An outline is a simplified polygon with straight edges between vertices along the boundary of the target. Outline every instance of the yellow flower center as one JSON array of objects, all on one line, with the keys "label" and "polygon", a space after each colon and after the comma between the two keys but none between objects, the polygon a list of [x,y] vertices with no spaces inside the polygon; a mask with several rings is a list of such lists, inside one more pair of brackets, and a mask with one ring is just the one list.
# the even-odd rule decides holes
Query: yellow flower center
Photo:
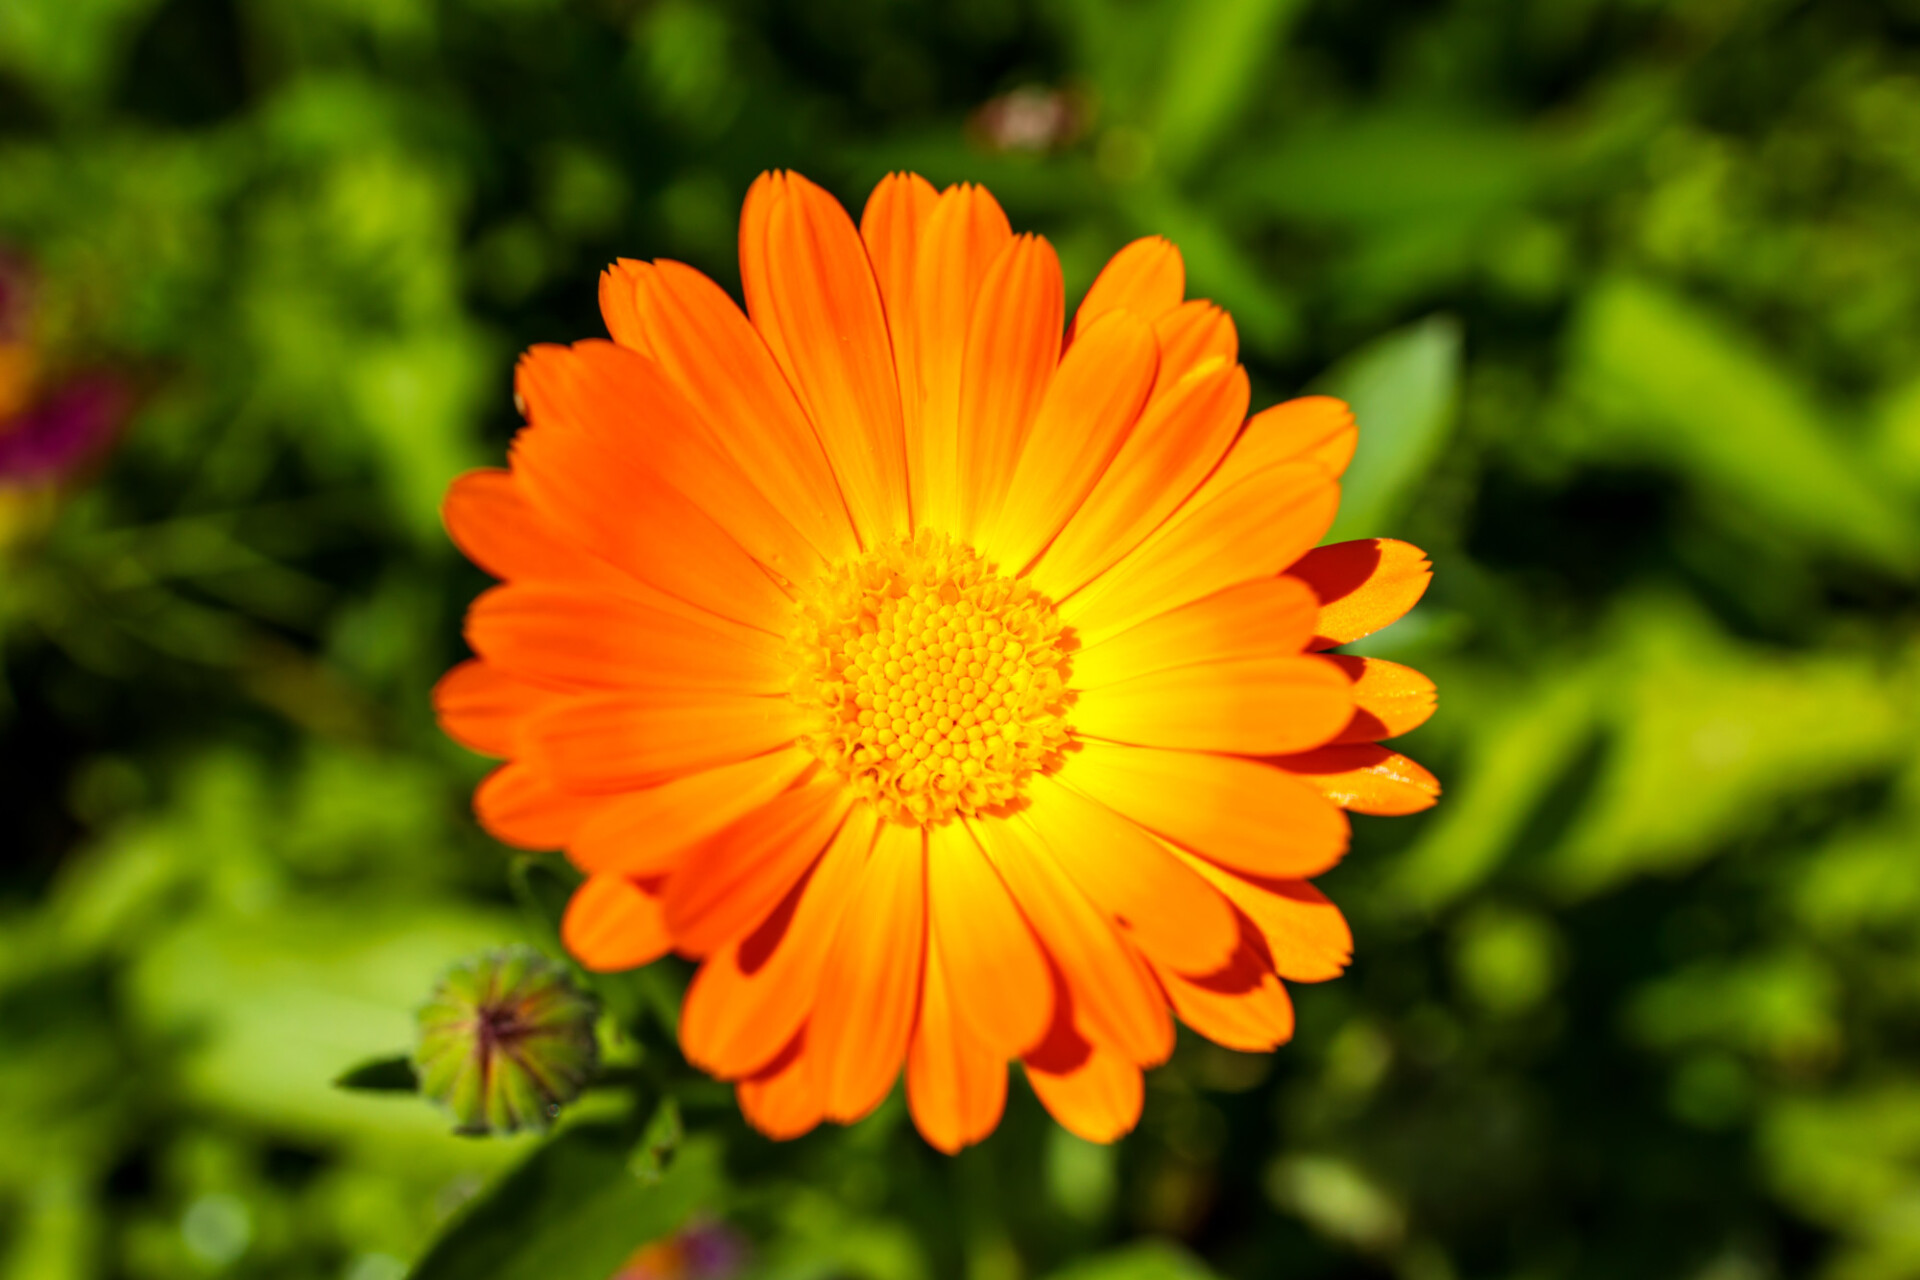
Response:
[{"label": "yellow flower center", "polygon": [[878,547],[829,571],[806,591],[790,647],[795,673],[791,696],[815,718],[803,741],[891,820],[929,825],[1005,803],[1018,795],[1028,775],[1052,767],[1068,737],[1062,627],[1052,604],[1025,582],[999,575],[970,548],[925,530],[910,541]]}]

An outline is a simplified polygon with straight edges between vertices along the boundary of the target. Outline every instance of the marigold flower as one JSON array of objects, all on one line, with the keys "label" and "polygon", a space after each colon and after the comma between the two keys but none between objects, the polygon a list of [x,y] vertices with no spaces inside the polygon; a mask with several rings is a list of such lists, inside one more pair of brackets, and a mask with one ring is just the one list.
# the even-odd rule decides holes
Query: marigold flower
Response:
[{"label": "marigold flower", "polygon": [[919,1131],[949,1152],[989,1134],[1001,1114],[1011,1058],[1062,1125],[1092,1140],[1112,1140],[1137,1122],[1145,1068],[1171,1052],[1173,1015],[1224,1046],[1264,1051],[1289,1039],[1294,1017],[1282,982],[1333,978],[1351,952],[1342,915],[1307,882],[1345,852],[1348,810],[1403,814],[1430,805],[1439,788],[1421,767],[1378,744],[1431,713],[1433,685],[1397,664],[1321,652],[1384,626],[1413,606],[1430,574],[1417,549],[1376,539],[1321,548],[1357,436],[1345,404],[1310,396],[1246,417],[1249,392],[1230,318],[1185,292],[1181,255],[1162,238],[1141,239],[1115,255],[1067,325],[1060,268],[1046,240],[1015,233],[987,191],[894,174],[877,186],[858,228],[833,198],[797,174],[771,173],[749,191],[740,233],[746,312],[704,276],[678,263],[621,261],[601,277],[601,306],[613,340],[534,348],[520,362],[516,390],[528,424],[511,445],[511,469],[461,476],[444,509],[456,543],[504,583],[475,601],[466,632],[476,652],[436,689],[441,721],[457,740],[507,760],[475,796],[482,824],[509,844],[562,849],[588,875],[563,922],[566,945],[588,967],[619,970],[674,952],[701,960],[679,1026],[688,1059],[736,1086],[748,1120],[778,1138],[863,1116],[902,1073]]}]

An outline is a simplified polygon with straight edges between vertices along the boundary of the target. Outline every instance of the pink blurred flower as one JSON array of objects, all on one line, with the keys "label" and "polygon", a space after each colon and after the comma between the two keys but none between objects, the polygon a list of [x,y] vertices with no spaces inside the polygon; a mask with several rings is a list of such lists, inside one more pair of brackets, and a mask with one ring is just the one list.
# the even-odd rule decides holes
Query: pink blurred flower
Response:
[{"label": "pink blurred flower", "polygon": [[19,256],[0,249],[0,488],[47,488],[66,479],[104,452],[132,404],[131,388],[120,378],[101,371],[82,371],[54,381],[47,374],[48,360],[36,322],[37,279],[31,266]]},{"label": "pink blurred flower", "polygon": [[0,420],[0,485],[38,485],[58,483],[99,455],[111,441],[128,409],[131,397],[123,383],[107,374],[89,373],[78,375],[10,418]]},{"label": "pink blurred flower", "polygon": [[987,101],[974,111],[969,121],[969,132],[988,151],[1046,154],[1067,147],[1084,134],[1089,114],[1084,98],[1070,90],[1029,86],[1016,89]]},{"label": "pink blurred flower", "polygon": [[673,1235],[644,1246],[636,1252],[610,1280],[730,1280],[744,1265],[747,1253],[746,1240],[735,1230],[721,1222],[693,1223]]}]

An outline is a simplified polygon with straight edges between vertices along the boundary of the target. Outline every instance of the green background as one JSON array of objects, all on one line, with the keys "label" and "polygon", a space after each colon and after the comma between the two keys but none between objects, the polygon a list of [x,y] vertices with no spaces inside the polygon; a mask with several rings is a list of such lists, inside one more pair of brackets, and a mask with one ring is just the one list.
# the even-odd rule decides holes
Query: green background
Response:
[{"label": "green background", "polygon": [[[449,1216],[530,1143],[458,1139],[420,1102],[331,1089],[340,1069],[408,1044],[411,1012],[443,965],[486,944],[547,936],[465,806],[486,765],[437,735],[426,690],[460,653],[459,614],[484,581],[447,546],[435,512],[449,476],[503,455],[516,350],[598,334],[596,272],[615,255],[689,260],[732,288],[738,201],[763,167],[799,168],[854,206],[890,167],[989,184],[1015,222],[1054,241],[1076,292],[1120,244],[1159,231],[1185,250],[1191,289],[1234,312],[1259,406],[1313,386],[1349,395],[1364,429],[1337,535],[1407,537],[1438,566],[1427,602],[1364,650],[1418,665],[1440,682],[1440,713],[1404,743],[1448,788],[1428,815],[1357,820],[1354,853],[1321,882],[1355,923],[1357,963],[1340,982],[1297,989],[1299,1035],[1274,1056],[1239,1056],[1185,1036],[1124,1144],[1095,1149],[1054,1131],[1018,1081],[1000,1133],[955,1161],[922,1146],[896,1098],[865,1124],[773,1148],[695,1088],[665,1192],[725,1215],[752,1236],[756,1276],[952,1280],[1245,1278],[1877,1280],[1920,1275],[1920,643],[1920,5],[1911,0],[958,0],[661,0],[3,0],[0,4],[0,241],[36,262],[51,359],[118,368],[142,395],[121,447],[46,517],[16,519],[0,578],[0,1278],[397,1277]],[[603,1130],[583,1126],[493,1207],[510,1240],[659,1230],[665,1201],[623,1210],[633,1176]],[[1059,90],[1080,123],[1041,151],[1002,148],[980,105],[1022,86]],[[641,1023],[678,972],[603,985]]]}]

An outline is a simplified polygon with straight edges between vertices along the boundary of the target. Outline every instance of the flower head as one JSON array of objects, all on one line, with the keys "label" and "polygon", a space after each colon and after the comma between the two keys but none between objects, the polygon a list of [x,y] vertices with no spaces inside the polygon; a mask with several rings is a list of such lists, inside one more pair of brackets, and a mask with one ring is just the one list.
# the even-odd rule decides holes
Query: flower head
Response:
[{"label": "flower head", "polygon": [[1335,977],[1351,950],[1341,914],[1307,882],[1345,852],[1348,810],[1406,813],[1431,804],[1438,787],[1421,767],[1379,745],[1431,713],[1432,684],[1396,664],[1324,652],[1387,625],[1419,599],[1429,572],[1418,550],[1380,539],[1321,548],[1356,433],[1346,405],[1312,396],[1252,415],[1232,321],[1209,302],[1185,299],[1181,255],[1163,239],[1142,239],[1115,255],[1068,323],[1060,268],[1046,241],[1014,232],[985,190],[892,175],[874,191],[858,228],[829,195],[796,174],[767,174],[749,192],[740,230],[746,312],[703,275],[673,262],[619,262],[601,278],[601,305],[613,339],[529,351],[516,384],[528,425],[513,442],[510,467],[457,480],[444,512],[456,542],[504,583],[474,603],[467,629],[478,657],[450,672],[435,693],[443,724],[461,742],[508,759],[475,797],[482,823],[511,844],[562,849],[588,875],[563,924],[567,946],[590,968],[629,968],[673,951],[702,961],[682,1008],[681,1043],[691,1061],[731,1081],[751,1122],[779,1137],[869,1112],[902,1073],[920,1132],[945,1151],[979,1140],[998,1123],[1012,1058],[1062,1125],[1099,1141],[1130,1130],[1142,1104],[1141,1070],[1170,1053],[1173,1015],[1226,1046],[1267,1050],[1290,1038],[1294,1018],[1283,983]]},{"label": "flower head", "polygon": [[577,1095],[597,1066],[594,1001],[575,987],[563,967],[525,946],[487,952],[449,968],[418,1016],[420,1038],[414,1059],[422,1094],[449,1110],[462,1132],[482,1133],[546,1127],[561,1106]]}]

